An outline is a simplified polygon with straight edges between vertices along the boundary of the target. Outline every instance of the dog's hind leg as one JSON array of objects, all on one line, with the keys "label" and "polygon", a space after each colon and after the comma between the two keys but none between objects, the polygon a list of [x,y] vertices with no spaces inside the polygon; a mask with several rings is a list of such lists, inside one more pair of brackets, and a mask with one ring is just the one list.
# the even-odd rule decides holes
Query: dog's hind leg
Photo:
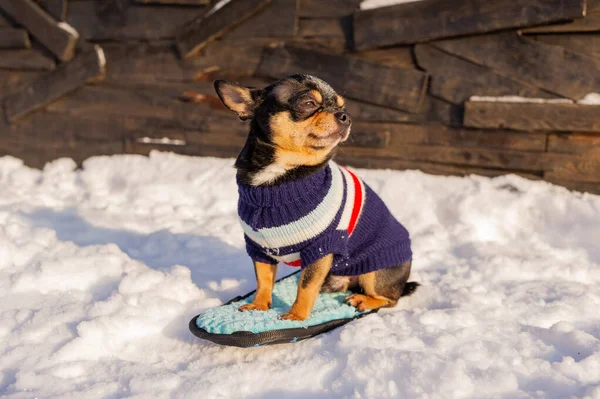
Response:
[{"label": "dog's hind leg", "polygon": [[396,305],[400,297],[409,295],[417,289],[419,283],[407,283],[410,273],[411,263],[410,261],[391,268],[363,274],[358,277],[359,283],[363,293],[350,295],[345,300],[346,303],[356,307],[359,311],[363,311],[377,309],[383,307],[392,307]]}]

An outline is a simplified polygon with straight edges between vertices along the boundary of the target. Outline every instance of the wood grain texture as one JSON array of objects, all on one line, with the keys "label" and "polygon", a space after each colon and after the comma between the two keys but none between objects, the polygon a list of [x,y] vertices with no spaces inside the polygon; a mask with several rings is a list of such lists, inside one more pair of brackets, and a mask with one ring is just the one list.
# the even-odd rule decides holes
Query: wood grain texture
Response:
[{"label": "wood grain texture", "polygon": [[56,65],[52,59],[33,49],[26,50],[0,50],[0,69],[20,70],[27,71],[47,71],[55,69]]},{"label": "wood grain texture", "polygon": [[541,173],[527,172],[517,170],[490,168],[483,168],[472,166],[446,164],[418,161],[410,161],[399,159],[379,157],[375,154],[367,157],[358,157],[346,154],[342,150],[335,158],[336,162],[354,167],[365,168],[385,169],[408,170],[419,170],[429,174],[438,175],[454,175],[458,176],[477,175],[492,177],[510,174],[515,174],[533,180],[537,180],[541,179]]},{"label": "wood grain texture", "polygon": [[415,46],[415,54],[418,65],[432,75],[430,85],[430,93],[436,96],[455,104],[462,104],[472,96],[498,96],[511,95],[536,98],[557,98],[558,96],[537,88],[501,75],[486,67],[475,64],[447,53],[429,44]]},{"label": "wood grain texture", "polygon": [[261,11],[273,1],[271,0],[247,0],[243,1],[231,1],[224,6],[213,13],[196,19],[187,25],[176,38],[176,45],[181,57],[186,58],[198,53],[207,43],[221,36],[239,25],[247,19]]},{"label": "wood grain texture", "polygon": [[458,2],[454,0],[428,0],[362,11],[354,13],[354,43],[358,50],[392,45],[420,43],[442,38],[484,33],[511,28],[516,28],[569,20],[583,17],[585,12],[585,0],[464,0]]},{"label": "wood grain texture", "polygon": [[69,3],[67,20],[80,34],[83,39],[100,41],[111,40],[156,40],[175,37],[183,25],[190,22],[196,18],[203,15],[206,11],[205,7],[194,8],[184,7],[139,6],[112,0],[102,2],[90,1],[73,2]]},{"label": "wood grain texture", "polygon": [[67,5],[67,0],[36,0],[37,3],[47,12],[55,19],[58,21],[66,21]]},{"label": "wood grain texture", "polygon": [[78,37],[77,33],[63,27],[37,4],[31,0],[0,0],[0,7],[13,19],[21,25],[45,47],[53,53],[56,57],[62,61],[68,61],[72,59],[75,54],[75,50]]},{"label": "wood grain texture", "polygon": [[565,97],[577,100],[591,92],[600,91],[600,60],[571,52],[564,48],[543,44],[520,36],[514,32],[504,32],[495,34],[470,37],[461,39],[439,41],[434,43],[437,48],[475,63],[489,67],[498,73]]},{"label": "wood grain texture", "polygon": [[359,122],[353,124],[351,137],[357,132],[365,133],[378,132],[387,133],[389,137],[388,148],[400,149],[405,145],[432,145],[471,148],[483,148],[504,150],[545,152],[547,133],[526,133],[503,130],[486,130],[455,128],[431,123],[419,125],[409,124],[374,123],[363,123]]},{"label": "wood grain texture", "polygon": [[17,91],[8,96],[4,97],[4,108],[7,119],[12,122],[35,110],[42,108],[64,95],[72,91],[88,82],[103,78],[105,67],[101,50],[98,45],[95,51],[80,54],[69,63],[61,64],[55,71],[41,76],[37,79],[22,87]]},{"label": "wood grain texture", "polygon": [[369,50],[360,52],[355,54],[356,57],[362,59],[375,62],[393,67],[414,69],[418,68],[413,55],[413,46],[401,46],[392,48]]},{"label": "wood grain texture", "polygon": [[593,32],[600,32],[600,10],[596,9],[588,12],[585,17],[566,23],[560,24],[548,25],[522,29],[521,32],[525,34],[534,34],[557,33],[570,33]]},{"label": "wood grain texture", "polygon": [[300,0],[273,0],[270,4],[240,24],[224,35],[225,38],[288,38],[292,37],[296,34],[298,26],[298,20],[297,15],[298,5]]},{"label": "wood grain texture", "polygon": [[594,150],[600,148],[600,135],[590,134],[549,134],[548,141],[547,151],[557,153],[584,154],[591,150]]},{"label": "wood grain texture", "polygon": [[559,179],[550,175],[548,176],[544,176],[544,179],[554,184],[565,187],[569,190],[584,193],[588,193],[593,194],[600,195],[600,183],[596,183],[584,182],[565,180]]},{"label": "wood grain texture", "polygon": [[537,41],[550,45],[560,46],[571,52],[572,52],[600,59],[600,34],[545,34],[543,35],[528,36]]},{"label": "wood grain texture", "polygon": [[362,0],[329,0],[325,1],[321,0],[300,0],[299,16],[307,18],[337,18],[347,16],[358,10]]},{"label": "wood grain texture", "polygon": [[515,103],[483,102],[467,102],[465,108],[465,126],[477,128],[502,128],[525,131],[554,131],[577,132],[593,132],[600,133],[600,106],[571,104],[537,104]]},{"label": "wood grain texture", "polygon": [[206,6],[210,4],[212,0],[135,0],[136,3],[145,4],[152,4],[175,5],[179,5],[200,6]]},{"label": "wood grain texture", "polygon": [[27,49],[31,47],[31,43],[28,35],[27,30],[8,27],[0,27],[0,49]]},{"label": "wood grain texture", "polygon": [[548,169],[543,175],[552,180],[563,180],[596,183],[600,183],[600,148],[593,148],[583,154],[560,157]]},{"label": "wood grain texture", "polygon": [[304,73],[319,76],[330,84],[338,92],[349,98],[415,113],[419,111],[423,100],[428,78],[426,74],[416,70],[395,68],[354,58],[350,56],[334,55],[310,50],[298,47],[279,47],[265,49],[256,73],[259,76],[279,78],[295,73]]}]

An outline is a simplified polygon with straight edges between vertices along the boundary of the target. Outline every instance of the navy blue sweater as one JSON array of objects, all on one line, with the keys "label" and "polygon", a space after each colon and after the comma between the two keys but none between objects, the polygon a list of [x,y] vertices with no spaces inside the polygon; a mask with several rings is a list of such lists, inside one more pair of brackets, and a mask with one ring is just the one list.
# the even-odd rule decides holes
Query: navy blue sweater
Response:
[{"label": "navy blue sweater", "polygon": [[253,260],[271,264],[283,262],[289,265],[305,267],[329,254],[335,254],[331,274],[350,276],[396,266],[412,259],[409,233],[394,217],[374,191],[347,169],[330,162],[326,168],[308,177],[276,186],[252,186],[238,183],[239,200],[238,213],[245,235],[247,252]]}]

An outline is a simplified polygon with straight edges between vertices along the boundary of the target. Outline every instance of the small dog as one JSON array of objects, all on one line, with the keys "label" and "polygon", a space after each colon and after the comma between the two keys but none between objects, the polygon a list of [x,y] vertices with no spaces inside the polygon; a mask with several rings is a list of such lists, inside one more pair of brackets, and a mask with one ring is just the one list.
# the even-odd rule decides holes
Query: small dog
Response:
[{"label": "small dog", "polygon": [[308,75],[292,75],[263,89],[252,88],[221,80],[215,81],[215,89],[223,104],[243,120],[251,120],[249,136],[235,163],[239,195],[238,213],[245,233],[246,249],[254,264],[258,289],[252,303],[241,307],[241,311],[270,309],[278,262],[302,268],[296,300],[290,310],[280,318],[289,320],[304,320],[309,317],[320,291],[333,292],[352,290],[356,293],[347,297],[345,301],[361,311],[394,306],[401,296],[410,295],[420,284],[408,281],[412,257],[408,232],[391,214],[380,198],[353,173],[331,161],[337,146],[348,138],[351,130],[351,116],[346,112],[344,99],[322,80]]}]

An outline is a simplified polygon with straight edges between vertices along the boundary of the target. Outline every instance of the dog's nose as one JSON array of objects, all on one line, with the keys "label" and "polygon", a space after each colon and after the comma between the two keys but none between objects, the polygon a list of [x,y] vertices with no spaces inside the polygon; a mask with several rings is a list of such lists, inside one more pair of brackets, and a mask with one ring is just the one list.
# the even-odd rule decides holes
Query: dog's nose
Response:
[{"label": "dog's nose", "polygon": [[335,117],[343,124],[345,125],[349,125],[351,122],[351,118],[349,114],[345,112],[337,112],[336,114],[335,112]]}]

